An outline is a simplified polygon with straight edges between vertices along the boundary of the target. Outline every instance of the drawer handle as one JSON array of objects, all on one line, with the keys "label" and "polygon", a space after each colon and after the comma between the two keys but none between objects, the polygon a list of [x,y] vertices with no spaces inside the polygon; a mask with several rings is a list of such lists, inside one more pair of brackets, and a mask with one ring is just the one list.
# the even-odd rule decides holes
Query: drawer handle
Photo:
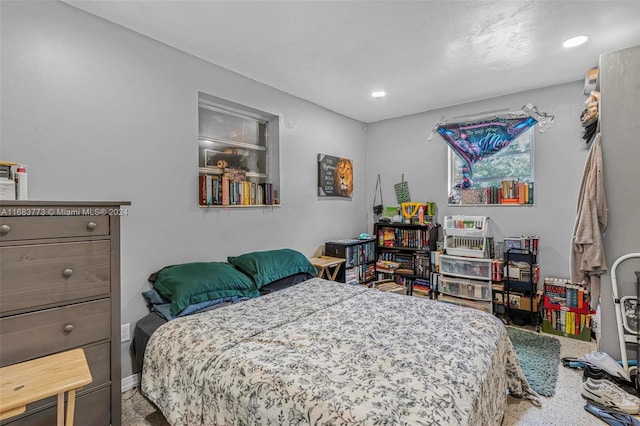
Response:
[{"label": "drawer handle", "polygon": [[70,268],[66,268],[63,272],[63,276],[66,278],[70,278],[72,276],[73,270]]},{"label": "drawer handle", "polygon": [[87,230],[89,231],[93,231],[97,228],[97,224],[94,222],[92,221],[87,224]]},{"label": "drawer handle", "polygon": [[71,333],[73,331],[74,327],[72,324],[68,324],[64,326],[64,332],[67,333]]},{"label": "drawer handle", "polygon": [[11,227],[8,225],[4,224],[0,226],[0,234],[2,235],[6,235],[11,231]]}]

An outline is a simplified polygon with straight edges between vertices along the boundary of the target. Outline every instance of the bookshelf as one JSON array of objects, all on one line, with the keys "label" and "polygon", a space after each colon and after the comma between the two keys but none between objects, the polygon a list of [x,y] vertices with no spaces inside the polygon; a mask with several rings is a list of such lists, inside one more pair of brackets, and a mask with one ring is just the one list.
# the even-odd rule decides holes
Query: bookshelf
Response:
[{"label": "bookshelf", "polygon": [[368,239],[348,239],[325,242],[325,256],[328,256],[345,259],[344,263],[335,276],[336,281],[352,284],[358,284],[365,285],[375,279],[375,238]]},{"label": "bookshelf", "polygon": [[374,228],[374,234],[377,238],[375,245],[375,257],[376,261],[375,270],[378,280],[391,280],[407,288],[407,294],[419,297],[433,298],[433,287],[431,281],[431,252],[436,249],[439,225],[428,223],[424,225],[399,223],[375,223]]}]

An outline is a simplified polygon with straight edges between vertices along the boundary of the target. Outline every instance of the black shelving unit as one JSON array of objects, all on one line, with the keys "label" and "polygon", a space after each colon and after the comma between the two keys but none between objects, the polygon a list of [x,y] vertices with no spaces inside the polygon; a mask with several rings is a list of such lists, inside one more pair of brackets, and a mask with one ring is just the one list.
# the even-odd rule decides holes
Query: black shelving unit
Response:
[{"label": "black shelving unit", "polygon": [[331,241],[325,243],[325,255],[345,259],[345,263],[341,266],[336,277],[336,281],[354,284],[361,284],[365,285],[375,280],[375,238],[368,239],[354,239]]},{"label": "black shelving unit", "polygon": [[431,251],[436,249],[439,225],[435,224],[427,224],[423,225],[399,223],[375,223],[374,228],[374,236],[376,236],[375,255],[376,261],[392,261],[401,265],[394,273],[376,268],[377,280],[391,279],[407,288],[407,294],[413,295],[413,285],[431,286],[430,280],[431,264]]},{"label": "black shelving unit", "polygon": [[[531,325],[535,326],[538,333],[541,328],[541,316],[540,311],[542,302],[537,304],[537,254],[527,249],[515,248],[510,248],[504,253],[505,269],[504,284],[506,296],[505,304],[506,312],[505,319],[507,323],[512,322],[517,325],[522,325],[529,321]],[[522,276],[522,269],[518,268],[519,274],[518,278],[514,277],[512,262],[522,262],[527,264],[527,276]],[[519,295],[519,299],[515,299],[516,294]]]}]

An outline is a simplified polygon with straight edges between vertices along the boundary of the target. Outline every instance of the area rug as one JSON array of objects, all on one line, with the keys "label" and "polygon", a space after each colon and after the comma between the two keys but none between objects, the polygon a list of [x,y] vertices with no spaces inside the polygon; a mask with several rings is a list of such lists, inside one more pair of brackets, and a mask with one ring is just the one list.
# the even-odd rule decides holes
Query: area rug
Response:
[{"label": "area rug", "polygon": [[534,332],[512,327],[506,327],[508,334],[516,353],[524,374],[531,387],[541,396],[554,396],[558,373],[558,369],[560,361],[560,343],[558,339],[554,337]]}]

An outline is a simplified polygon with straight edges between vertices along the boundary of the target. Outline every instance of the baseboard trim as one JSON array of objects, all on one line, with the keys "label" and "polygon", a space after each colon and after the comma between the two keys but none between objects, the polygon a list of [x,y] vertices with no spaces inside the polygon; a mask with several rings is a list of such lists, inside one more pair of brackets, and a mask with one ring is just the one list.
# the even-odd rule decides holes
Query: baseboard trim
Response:
[{"label": "baseboard trim", "polygon": [[129,376],[122,379],[121,384],[121,392],[125,392],[134,388],[137,387],[140,381],[140,374],[136,374]]}]

